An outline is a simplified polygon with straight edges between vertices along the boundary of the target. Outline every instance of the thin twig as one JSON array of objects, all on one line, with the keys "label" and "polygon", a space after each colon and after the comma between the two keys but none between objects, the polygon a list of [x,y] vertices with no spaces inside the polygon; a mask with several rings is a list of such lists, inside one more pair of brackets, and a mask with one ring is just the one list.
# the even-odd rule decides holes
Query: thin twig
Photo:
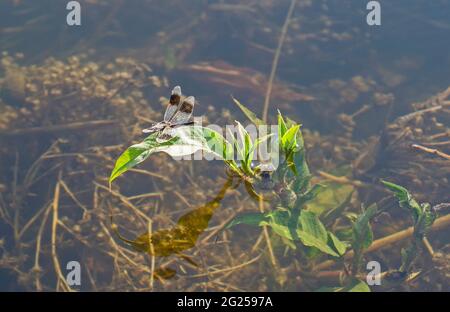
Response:
[{"label": "thin twig", "polygon": [[40,226],[38,232],[36,240],[36,244],[35,259],[34,265],[32,269],[35,273],[36,274],[35,278],[35,282],[36,288],[39,291],[43,290],[40,281],[40,277],[41,269],[39,263],[41,244],[42,237],[48,217],[52,207],[52,205],[48,205],[46,209]]},{"label": "thin twig", "polygon": [[13,176],[13,202],[12,206],[15,211],[14,214],[14,239],[17,244],[19,240],[19,235],[20,213],[20,204],[17,199],[18,194],[17,190],[18,186],[18,182],[19,162],[19,155],[17,151],[16,152],[15,163],[14,167]]},{"label": "thin twig", "polygon": [[446,140],[448,141],[432,142],[423,143],[429,146],[445,146],[450,145],[450,140]]},{"label": "thin twig", "polygon": [[[278,268],[277,261],[274,254],[271,242],[268,231],[267,226],[264,225],[263,228],[264,237],[267,245],[271,262],[275,269],[277,269]],[[264,203],[262,198],[260,198],[259,201],[259,209],[262,214],[264,213]]]},{"label": "thin twig", "polygon": [[86,206],[81,203],[75,195],[69,188],[65,182],[62,179],[59,181],[61,185],[65,191],[71,198],[84,212],[85,213],[89,213],[89,211]]},{"label": "thin twig", "polygon": [[101,128],[104,127],[110,127],[116,125],[118,121],[110,120],[94,120],[96,121],[77,122],[59,125],[55,125],[42,127],[34,127],[30,128],[18,129],[4,131],[0,131],[0,136],[11,136],[34,135],[38,135],[48,133],[60,132],[69,131],[83,131]]},{"label": "thin twig", "polygon": [[412,112],[402,116],[398,117],[394,122],[394,124],[400,125],[404,125],[418,116],[420,116],[424,114],[429,113],[435,112],[442,109],[443,107],[442,105],[439,105],[435,106],[420,110]]},{"label": "thin twig", "polygon": [[71,292],[72,290],[68,284],[61,270],[60,264],[58,258],[56,248],[56,237],[57,233],[58,215],[59,200],[60,192],[60,185],[59,180],[55,186],[53,204],[52,206],[53,208],[52,233],[51,238],[51,252],[55,270],[56,275],[58,280],[57,284],[61,283],[61,284],[65,290]]},{"label": "thin twig", "polygon": [[319,170],[317,173],[324,178],[331,181],[341,184],[346,184],[351,185],[357,187],[359,187],[370,186],[358,180],[352,180],[347,177],[343,176],[336,176]]},{"label": "thin twig", "polygon": [[146,214],[141,211],[134,205],[123,195],[118,192],[114,191],[111,189],[101,184],[94,181],[93,183],[100,188],[107,191],[111,194],[119,199],[128,207],[139,216],[141,217],[148,222],[151,220]]},{"label": "thin twig", "polygon": [[254,253],[258,248],[264,238],[264,234],[265,233],[261,232],[251,250],[251,253]]},{"label": "thin twig", "polygon": [[45,210],[45,206],[46,208],[48,205],[48,203],[38,211],[22,228],[19,232],[18,236],[19,240],[24,234],[39,217]]},{"label": "thin twig", "polygon": [[263,110],[262,116],[263,122],[267,122],[268,111],[273,84],[282,48],[287,32],[290,20],[294,10],[297,0],[292,0],[285,20],[281,33],[278,43],[278,46],[273,59],[271,71],[269,78],[268,85],[266,92]]},{"label": "thin twig", "polygon": [[[372,244],[365,252],[366,253],[375,251],[397,242],[403,240],[412,236],[414,230],[413,226],[406,229],[384,237],[374,241]],[[437,219],[433,224],[430,231],[437,231],[442,229],[450,225],[450,214],[444,216]],[[337,262],[333,260],[329,260],[321,263],[314,267],[317,270],[323,270],[328,268],[334,265]],[[344,259],[350,259],[355,255],[352,249],[344,257]]]},{"label": "thin twig", "polygon": [[126,255],[123,251],[121,247],[117,244],[113,238],[112,234],[109,231],[106,226],[103,222],[100,222],[100,226],[101,226],[103,230],[106,234],[113,248],[113,250],[117,251],[128,263],[136,267],[138,267],[142,268],[144,272],[150,273],[150,272],[147,267],[145,267],[141,266]]},{"label": "thin twig", "polygon": [[133,169],[128,170],[129,172],[133,172],[142,174],[152,176],[150,177],[155,177],[165,181],[166,182],[171,183],[172,181],[167,177],[163,175],[157,174],[146,170],[133,168]]},{"label": "thin twig", "polygon": [[147,233],[148,239],[149,249],[151,260],[151,265],[150,272],[151,270],[150,277],[150,287],[153,291],[154,284],[154,280],[155,262],[155,257],[154,246],[152,240],[152,222],[151,219],[148,223]]},{"label": "thin twig", "polygon": [[230,271],[234,271],[241,268],[251,264],[257,261],[261,256],[261,254],[259,254],[259,255],[252,259],[246,262],[240,264],[236,266],[223,269],[221,269],[214,271],[208,271],[207,273],[203,273],[194,275],[188,276],[190,278],[194,278],[203,277],[216,274],[230,272]]},{"label": "thin twig", "polygon": [[128,199],[129,200],[133,200],[146,198],[159,197],[161,199],[162,199],[163,193],[159,192],[155,192],[153,193],[147,193],[133,196],[129,196]]},{"label": "thin twig", "polygon": [[421,151],[439,156],[445,159],[450,160],[450,155],[447,154],[436,149],[430,148],[425,147],[417,144],[413,144],[412,147],[416,149]]},{"label": "thin twig", "polygon": [[428,237],[424,237],[422,240],[423,244],[424,244],[425,248],[432,258],[434,257],[434,250],[431,244],[427,238]]}]

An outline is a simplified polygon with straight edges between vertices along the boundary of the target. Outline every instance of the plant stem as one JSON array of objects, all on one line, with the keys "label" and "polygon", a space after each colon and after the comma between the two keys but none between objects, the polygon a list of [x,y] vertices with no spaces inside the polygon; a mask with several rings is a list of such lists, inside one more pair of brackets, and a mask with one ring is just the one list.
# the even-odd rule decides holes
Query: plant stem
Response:
[{"label": "plant stem", "polygon": [[421,151],[439,156],[445,159],[450,160],[450,155],[447,154],[436,149],[430,148],[425,147],[417,144],[413,144],[412,147],[416,149]]},{"label": "plant stem", "polygon": [[267,118],[270,99],[272,91],[273,83],[278,65],[279,58],[281,53],[281,51],[287,32],[290,20],[294,10],[297,0],[292,0],[285,20],[278,43],[278,46],[273,59],[271,71],[269,78],[268,85],[266,92],[263,110],[262,117],[263,121],[267,123]]},{"label": "plant stem", "polygon": [[48,133],[78,131],[87,131],[89,130],[110,127],[117,125],[117,121],[113,120],[91,120],[93,121],[76,122],[64,124],[55,125],[39,127],[35,127],[19,129],[9,130],[4,130],[0,131],[0,136],[14,136],[37,135],[46,134]]},{"label": "plant stem", "polygon": [[[266,224],[265,226],[264,224],[263,229],[264,236],[268,248],[271,262],[274,267],[274,268],[278,270],[278,266],[275,255],[274,254],[270,238]],[[264,203],[261,197],[259,200],[259,208],[261,213],[264,213]]]},{"label": "plant stem", "polygon": [[[384,237],[374,241],[370,247],[364,253],[372,252],[383,248],[387,246],[405,239],[411,237],[413,233],[413,227],[409,227],[409,228]],[[437,231],[442,229],[450,225],[450,214],[444,216],[439,218],[435,221],[429,231]],[[327,260],[315,266],[315,270],[320,271],[328,268],[334,265],[337,262],[333,260]],[[354,250],[350,250],[344,257],[344,259],[349,259],[353,258],[354,254]]]},{"label": "plant stem", "polygon": [[53,213],[51,241],[51,253],[55,270],[57,277],[57,285],[61,284],[64,290],[69,292],[73,291],[67,282],[61,270],[60,264],[58,258],[56,248],[56,238],[57,234],[58,214],[59,203],[60,191],[60,184],[59,179],[61,176],[61,172],[60,172],[58,180],[55,186],[53,204],[52,203]]}]

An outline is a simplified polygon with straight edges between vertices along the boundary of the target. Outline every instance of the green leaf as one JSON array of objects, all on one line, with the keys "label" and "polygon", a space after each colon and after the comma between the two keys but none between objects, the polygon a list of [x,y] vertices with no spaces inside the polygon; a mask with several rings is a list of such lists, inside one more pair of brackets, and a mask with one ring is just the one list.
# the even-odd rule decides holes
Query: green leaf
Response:
[{"label": "green leaf", "polygon": [[239,224],[243,224],[256,226],[260,226],[267,220],[267,216],[265,214],[261,213],[249,213],[245,214],[242,214],[237,216],[232,220],[225,225],[224,229],[226,229],[230,228]]},{"label": "green leaf", "polygon": [[327,243],[328,237],[327,231],[325,227],[321,222],[317,216],[317,215],[312,212],[304,210],[302,210],[300,214],[300,218],[299,218],[301,229],[315,237],[321,241],[325,243]]},{"label": "green leaf", "polygon": [[347,249],[348,245],[340,240],[339,239],[339,238],[335,236],[332,232],[328,232],[329,242],[328,240],[328,245],[329,245],[335,248],[333,249],[336,250],[340,256],[344,255]]},{"label": "green leaf", "polygon": [[[329,235],[325,227],[319,219],[317,215],[310,211],[302,210],[299,217],[300,224],[300,228],[297,232],[299,236],[303,243],[307,246],[311,246],[315,247],[325,253],[335,256],[341,255],[337,253],[331,247],[335,247],[332,241],[330,246],[328,238]],[[339,248],[341,247],[339,244]]]},{"label": "green leaf", "polygon": [[109,184],[110,183],[122,174],[133,167],[142,162],[150,156],[159,147],[167,147],[171,145],[175,144],[176,139],[172,139],[163,143],[158,143],[156,140],[157,134],[155,133],[146,138],[143,142],[130,146],[125,152],[120,155],[115,164],[114,168],[111,173],[109,180]]},{"label": "green leaf", "polygon": [[[308,164],[307,165],[306,153],[304,143],[303,135],[300,129],[296,134],[296,149],[293,156],[294,168],[297,170],[293,173],[297,176],[294,185],[294,191],[302,193],[310,186],[310,182],[311,176]],[[290,125],[292,123],[288,120]]]},{"label": "green leaf", "polygon": [[422,205],[421,203],[422,212],[415,226],[414,231],[415,236],[418,236],[419,239],[422,239],[428,231],[434,222],[437,216],[435,212],[431,209],[431,205],[427,203],[423,203]]},{"label": "green leaf", "polygon": [[352,241],[353,237],[353,230],[351,226],[348,226],[344,227],[337,229],[336,230],[334,233],[340,240],[349,241],[349,242]]},{"label": "green leaf", "polygon": [[317,194],[314,199],[313,199],[307,203],[307,209],[314,212],[319,215],[325,214],[323,215],[331,214],[333,210],[339,208],[343,209],[346,208],[345,203],[348,203],[351,197],[354,190],[354,187],[350,185],[341,184],[333,182],[321,182],[325,187],[319,192]]},{"label": "green leaf", "polygon": [[364,281],[358,280],[355,279],[354,281],[347,286],[342,289],[343,292],[371,292],[370,288],[369,287]]},{"label": "green leaf", "polygon": [[278,117],[277,115],[278,123],[278,137],[279,137],[281,141],[281,139],[285,134],[287,130],[287,127],[283,117],[280,111],[278,111]]},{"label": "green leaf", "polygon": [[394,193],[395,197],[397,197],[400,207],[408,209],[411,211],[414,223],[414,234],[416,238],[421,240],[425,234],[431,226],[436,218],[436,213],[432,211],[430,204],[426,203],[420,204],[416,201],[406,188],[396,184],[390,182],[384,181],[380,181],[388,188]]},{"label": "green leaf", "polygon": [[323,286],[313,292],[341,292],[343,288],[342,286],[330,287],[332,286]]},{"label": "green leaf", "polygon": [[356,221],[353,225],[353,232],[354,240],[353,244],[355,250],[361,250],[366,249],[372,244],[373,240],[373,233],[371,228],[370,221],[375,215],[377,211],[377,204],[373,204],[367,208],[361,215],[359,215]]},{"label": "green leaf", "polygon": [[314,247],[327,254],[331,255],[335,257],[339,257],[339,254],[337,253],[326,243],[314,236],[309,233],[299,230],[297,230],[297,233],[302,243],[306,246]]},{"label": "green leaf", "polygon": [[289,151],[296,147],[296,137],[298,132],[300,128],[300,125],[295,125],[288,129],[284,135],[282,136],[281,141],[282,147],[285,151]]},{"label": "green leaf", "polygon": [[288,129],[283,136],[280,141],[280,150],[285,154],[286,160],[287,165],[292,171],[298,177],[298,170],[294,158],[295,154],[299,152],[296,141],[296,135],[299,131],[300,125],[295,125]]},{"label": "green leaf", "polygon": [[369,287],[365,282],[355,279],[356,280],[352,280],[350,284],[344,287],[340,286],[336,287],[322,287],[315,291],[317,292],[371,292],[370,288]]},{"label": "green leaf", "polygon": [[240,122],[236,121],[237,125],[237,129],[238,139],[235,143],[236,148],[237,148],[241,163],[243,169],[246,174],[251,175],[254,173],[251,167],[251,162],[253,158],[253,144],[250,136],[246,129],[242,125]]},{"label": "green leaf", "polygon": [[233,96],[232,98],[234,102],[241,110],[244,114],[254,125],[258,126],[263,125],[265,124],[263,120],[259,119],[253,112],[248,109],[236,99]]},{"label": "green leaf", "polygon": [[228,160],[232,160],[234,155],[233,148],[232,144],[227,141],[221,134],[214,130],[207,127],[197,126],[183,126],[174,129],[174,133],[179,140],[175,147],[179,147],[183,145],[190,146],[194,148],[204,150],[205,152],[213,154],[218,157],[224,159]]},{"label": "green leaf", "polygon": [[325,212],[322,216],[322,221],[326,224],[332,223],[336,218],[340,217],[345,210],[349,205],[352,197],[353,191],[353,187],[351,187],[351,191],[348,193],[346,198],[336,206],[333,208]]},{"label": "green leaf", "polygon": [[422,213],[422,210],[419,204],[412,196],[407,189],[399,185],[386,181],[380,181],[389,189],[393,192],[397,199],[398,199],[400,207],[404,208],[405,209],[410,209],[413,214],[413,218],[415,223],[416,223]]},{"label": "green leaf", "polygon": [[261,225],[265,225],[270,226],[275,233],[283,237],[293,241],[298,240],[296,231],[296,227],[291,225],[290,222],[291,220],[289,211],[275,210],[275,211],[267,213],[267,215],[270,218]]},{"label": "green leaf", "polygon": [[[314,201],[316,197],[324,191],[325,187],[325,185],[321,184],[316,184],[308,190],[303,194],[298,195],[296,204],[297,208],[303,208],[304,206],[307,202]],[[317,214],[318,215],[316,211],[309,209],[308,210],[313,212]]]},{"label": "green leaf", "polygon": [[266,141],[275,134],[272,134],[274,133],[270,134],[269,134],[256,139],[253,143],[252,150],[251,148],[250,153],[254,154],[253,153],[258,146],[262,143]]},{"label": "green leaf", "polygon": [[240,122],[236,121],[237,127],[237,134],[238,136],[236,142],[238,145],[238,150],[240,153],[241,158],[244,159],[246,156],[250,147],[251,141],[252,140],[248,139],[249,135],[247,131],[245,129]]},{"label": "green leaf", "polygon": [[271,227],[274,232],[279,235],[290,240],[296,240],[291,234],[291,232],[288,226],[290,214],[288,211],[282,210],[275,210],[265,213],[252,213],[242,214],[237,216],[226,225],[225,228],[230,228],[236,225],[241,224],[262,226],[266,225]]},{"label": "green leaf", "polygon": [[173,129],[175,137],[167,141],[158,142],[157,138],[159,133],[154,133],[149,136],[142,142],[131,146],[118,158],[109,178],[109,184],[122,174],[145,160],[152,154],[158,152],[164,152],[173,157],[179,157],[193,154],[199,150],[203,150],[208,153],[212,153],[218,157],[227,160],[226,163],[232,166],[234,165],[233,156],[233,146],[220,134],[212,129],[200,126],[184,126]]},{"label": "green leaf", "polygon": [[258,213],[253,214],[241,215],[232,220],[226,227],[227,228],[239,224],[257,225],[261,226],[265,225],[270,227],[275,233],[283,237],[292,241],[300,241],[303,245],[316,248],[324,253],[337,257],[340,255],[328,244],[328,233],[319,219],[310,212],[302,211],[299,219],[296,219],[296,215],[291,213],[290,211],[277,209],[264,214]]},{"label": "green leaf", "polygon": [[409,271],[419,251],[418,247],[422,242],[427,232],[434,222],[437,216],[435,210],[434,212],[429,203],[425,203],[419,204],[413,197],[406,188],[390,182],[382,181],[382,183],[392,191],[393,191],[399,202],[400,207],[407,209],[411,212],[414,223],[413,241],[409,247],[405,249],[402,249],[402,263],[399,271],[405,272]]}]

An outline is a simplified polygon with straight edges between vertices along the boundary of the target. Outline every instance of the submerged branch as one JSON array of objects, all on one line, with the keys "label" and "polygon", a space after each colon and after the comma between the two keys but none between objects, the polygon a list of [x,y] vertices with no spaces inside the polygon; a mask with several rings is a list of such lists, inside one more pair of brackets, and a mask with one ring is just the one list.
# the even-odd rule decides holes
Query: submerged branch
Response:
[{"label": "submerged branch", "polygon": [[[365,252],[366,253],[376,251],[385,247],[392,244],[408,238],[412,236],[414,230],[413,226],[406,229],[384,237],[374,241],[371,245]],[[439,218],[435,221],[429,231],[437,231],[442,229],[450,225],[450,214],[444,216]],[[324,270],[334,265],[337,262],[333,260],[328,260],[321,263],[315,267],[316,271]],[[354,255],[353,249],[344,256],[344,259],[351,259]]]},{"label": "submerged branch", "polygon": [[102,128],[109,127],[116,125],[118,121],[110,120],[93,120],[95,121],[77,122],[71,123],[58,125],[54,125],[41,127],[35,127],[2,131],[0,131],[0,136],[13,136],[34,135],[58,132],[77,131],[83,131]]},{"label": "submerged branch", "polygon": [[270,99],[272,91],[273,83],[278,65],[279,58],[281,53],[281,51],[287,32],[290,20],[294,10],[297,0],[292,0],[285,20],[281,33],[279,40],[278,45],[273,61],[270,75],[263,108],[262,118],[264,122],[267,122],[267,118]]},{"label": "submerged branch", "polygon": [[67,282],[62,272],[56,250],[56,238],[57,234],[58,214],[60,194],[60,183],[58,179],[55,186],[54,197],[52,207],[53,213],[51,241],[51,253],[56,274],[57,278],[57,285],[62,284],[64,291],[73,291]]},{"label": "submerged branch", "polygon": [[417,144],[413,144],[412,146],[413,148],[427,153],[436,155],[448,160],[450,160],[450,155],[436,149],[425,147]]}]

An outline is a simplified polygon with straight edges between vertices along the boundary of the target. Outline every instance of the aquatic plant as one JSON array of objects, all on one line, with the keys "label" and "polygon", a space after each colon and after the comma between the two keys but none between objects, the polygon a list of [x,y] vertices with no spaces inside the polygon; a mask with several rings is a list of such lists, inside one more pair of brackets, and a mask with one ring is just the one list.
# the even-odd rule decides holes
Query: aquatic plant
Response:
[{"label": "aquatic plant", "polygon": [[387,181],[381,181],[387,188],[393,192],[398,201],[400,207],[409,211],[412,217],[414,230],[413,233],[413,237],[411,245],[407,248],[402,249],[401,253],[402,257],[402,263],[399,272],[409,272],[413,262],[421,250],[423,245],[429,245],[426,235],[436,219],[437,215],[437,211],[428,203],[423,203],[419,204],[410,193],[408,190],[401,186]]},{"label": "aquatic plant", "polygon": [[[7,55],[2,58],[5,76],[1,83],[1,139],[7,142],[1,149],[4,165],[1,170],[0,193],[1,222],[6,224],[0,243],[1,251],[0,267],[12,275],[15,287],[37,290],[56,289],[62,289],[63,280],[55,275],[58,261],[54,261],[55,269],[48,265],[56,255],[63,271],[64,256],[73,249],[87,251],[80,258],[89,272],[96,276],[108,273],[108,278],[97,278],[93,284],[85,284],[86,289],[116,290],[183,289],[202,289],[204,276],[220,277],[224,283],[240,289],[277,290],[314,290],[330,284],[336,287],[320,290],[343,291],[368,289],[359,281],[365,278],[365,260],[372,256],[386,258],[386,271],[382,275],[382,287],[391,285],[397,289],[405,287],[439,289],[448,285],[445,277],[448,272],[448,247],[443,247],[438,236],[433,236],[434,257],[425,243],[417,241],[419,248],[415,258],[403,273],[399,270],[401,261],[394,249],[388,247],[397,242],[413,237],[414,227],[406,228],[408,218],[391,219],[387,222],[371,222],[387,208],[379,200],[383,193],[378,182],[380,177],[401,181],[421,200],[431,193],[433,202],[446,200],[448,161],[429,153],[414,153],[411,143],[432,144],[448,135],[431,119],[446,112],[420,113],[425,120],[424,126],[410,119],[405,128],[415,129],[413,138],[398,137],[388,146],[402,157],[371,152],[370,143],[352,141],[335,135],[329,136],[301,128],[308,145],[308,166],[316,169],[310,181],[323,185],[316,197],[305,204],[303,210],[315,213],[324,226],[348,246],[343,256],[335,257],[297,241],[291,241],[279,235],[269,226],[265,226],[277,266],[268,265],[261,253],[270,255],[270,249],[263,248],[264,239],[256,239],[257,231],[245,226],[238,230],[220,231],[235,213],[258,211],[258,205],[262,200],[265,213],[289,203],[289,192],[272,193],[259,186],[268,180],[273,191],[278,174],[261,171],[261,166],[246,166],[252,170],[244,173],[241,161],[234,162],[235,171],[224,163],[235,182],[254,187],[255,201],[243,200],[241,188],[226,192],[220,205],[213,204],[213,218],[208,205],[220,196],[223,169],[219,162],[208,166],[206,175],[192,162],[170,162],[162,155],[151,154],[151,163],[130,171],[131,181],[122,181],[108,190],[106,178],[125,142],[132,142],[147,123],[160,117],[152,108],[158,105],[136,89],[151,80],[155,87],[146,87],[145,92],[161,96],[167,86],[164,77],[159,80],[144,68],[134,76],[133,71],[141,65],[130,59],[118,59],[107,64],[88,63],[87,56],[72,57],[67,60],[50,59],[42,65],[20,66],[18,60]],[[109,215],[109,211],[125,236],[134,241],[151,237],[145,229],[146,221],[153,221],[153,233],[160,243],[169,242],[167,251],[187,247],[170,258],[144,249],[142,253],[130,253],[127,245],[113,239],[114,227],[108,227]],[[356,158],[361,151],[378,157],[376,169],[364,175],[353,175],[347,160]],[[228,112],[208,108],[208,120],[227,123],[235,117]],[[361,205],[368,197],[378,203],[377,215],[364,222],[356,222],[370,208]],[[437,219],[429,229],[434,231],[448,228],[450,217],[446,215]],[[353,231],[355,222],[374,226],[374,235],[359,235],[366,230]],[[399,159],[395,164],[389,163],[390,171],[379,171],[387,166],[385,159]],[[170,233],[181,239],[173,246],[167,238]],[[222,285],[210,281],[209,289],[224,289]],[[247,109],[247,114],[256,125],[260,120]],[[192,243],[183,245],[183,238],[189,237],[194,233]],[[367,237],[367,242],[356,243],[353,237]],[[148,264],[148,255],[156,261],[154,270]],[[163,282],[149,284],[149,275]],[[290,177],[296,174],[287,166],[283,166]],[[26,94],[21,87],[24,75],[26,79]],[[25,261],[30,254],[35,254],[35,261]],[[400,131],[390,126],[389,131],[397,135]],[[278,282],[283,274],[287,277],[282,285]],[[410,169],[400,171],[399,162]],[[184,226],[192,227],[192,231],[182,232]],[[57,244],[52,249],[49,234]],[[358,169],[372,169],[361,163]],[[415,276],[419,276],[416,283],[409,283]],[[357,257],[353,250],[362,247]],[[199,271],[207,265],[208,273]],[[190,258],[200,266],[195,267]],[[167,281],[176,274],[178,278]],[[249,283],[249,276],[256,277]],[[268,140],[278,139],[272,135]]]},{"label": "aquatic plant", "polygon": [[[227,224],[226,228],[230,228],[238,224],[244,224],[270,227],[275,233],[292,242],[299,242],[305,246],[316,249],[331,256],[338,257],[344,253],[347,247],[345,243],[339,240],[332,232],[327,230],[317,214],[304,208],[308,202],[315,198],[323,188],[321,184],[310,185],[311,174],[306,160],[304,143],[300,125],[291,120],[286,120],[279,111],[278,116],[278,140],[281,163],[270,175],[273,182],[273,188],[279,200],[275,204],[275,209],[265,212],[250,213],[238,216]],[[258,118],[235,99],[235,102],[251,120],[255,124],[263,123]]]},{"label": "aquatic plant", "polygon": [[[317,214],[304,208],[307,203],[316,197],[323,187],[320,183],[311,187],[310,183],[311,175],[306,160],[304,144],[300,126],[290,119],[286,119],[278,112],[278,136],[274,137],[278,144],[281,161],[280,165],[273,171],[269,173],[273,183],[273,190],[276,196],[276,208],[264,213],[254,213],[237,216],[224,228],[230,228],[238,224],[245,224],[263,226],[269,226],[275,233],[292,242],[300,242],[303,246],[317,250],[334,257],[339,257],[345,253],[348,246],[324,226]],[[255,198],[262,200],[265,198],[255,192],[255,186],[260,183],[262,170],[260,166],[252,168],[253,156],[258,145],[273,135],[269,135],[252,141],[249,134],[241,124],[237,122],[238,139],[234,139],[230,142],[213,130],[200,126],[183,126],[176,129],[176,136],[168,141],[158,142],[157,138],[158,134],[152,134],[143,141],[128,148],[118,159],[109,179],[110,183],[123,173],[145,160],[153,153],[161,151],[173,156],[179,156],[191,154],[200,149],[221,156],[233,176],[242,180],[250,194]],[[263,122],[236,100],[234,101],[257,126]],[[236,149],[240,160],[238,164],[230,155]],[[222,146],[221,153],[217,152],[216,146]]]},{"label": "aquatic plant", "polygon": [[[351,187],[345,191],[342,201],[316,208],[317,199],[328,196],[327,191],[331,190],[332,195],[340,190],[331,186],[328,190],[325,184],[311,184],[311,175],[307,161],[304,141],[300,125],[278,112],[277,121],[277,135],[270,135],[253,140],[241,123],[237,122],[237,139],[233,136],[230,142],[217,132],[208,128],[196,125],[176,128],[176,136],[168,141],[158,142],[156,134],[152,134],[141,143],[131,146],[118,159],[110,177],[110,183],[125,172],[143,161],[155,152],[165,152],[172,156],[189,155],[201,149],[222,158],[230,174],[225,189],[230,186],[233,178],[237,178],[238,182],[243,182],[249,194],[261,204],[270,202],[270,210],[240,214],[236,216],[224,226],[222,230],[229,229],[240,224],[270,228],[287,246],[310,260],[319,259],[321,255],[331,257],[337,260],[352,258],[350,272],[345,269],[339,286],[318,289],[322,291],[370,291],[362,273],[364,253],[371,247],[374,241],[371,220],[382,212],[375,203],[364,209],[358,214],[352,213],[345,214],[344,210],[353,191]],[[193,247],[198,237],[206,228],[213,212],[225,195],[224,188],[213,201],[196,209],[180,219],[179,225],[171,230],[161,230],[153,235],[145,233],[134,240],[127,240],[117,233],[121,239],[138,250],[154,254],[178,254],[182,251]],[[383,180],[384,185],[395,193],[401,207],[409,209],[413,215],[414,227],[413,243],[409,247],[402,250],[402,264],[399,269],[386,271],[379,276],[385,283],[385,287],[397,285],[418,275],[411,271],[412,264],[426,239],[425,235],[435,220],[436,214],[429,204],[419,204],[404,187]],[[275,140],[278,148],[280,163],[275,169],[267,172],[263,163],[253,166],[253,157],[256,149],[264,140]],[[259,126],[264,122],[237,100],[232,99],[254,125]],[[339,234],[334,233],[331,219],[349,219],[350,225],[339,228]],[[258,187],[269,175],[270,188],[261,193],[257,192]],[[155,251],[149,249],[152,244],[156,246],[166,246],[163,253]],[[239,161],[232,159],[236,149]],[[164,238],[161,233],[174,234]],[[267,190],[271,192],[273,196],[267,196]],[[180,222],[187,219],[196,222]],[[222,146],[218,153],[217,146]],[[200,213],[206,209],[208,213]]]}]

